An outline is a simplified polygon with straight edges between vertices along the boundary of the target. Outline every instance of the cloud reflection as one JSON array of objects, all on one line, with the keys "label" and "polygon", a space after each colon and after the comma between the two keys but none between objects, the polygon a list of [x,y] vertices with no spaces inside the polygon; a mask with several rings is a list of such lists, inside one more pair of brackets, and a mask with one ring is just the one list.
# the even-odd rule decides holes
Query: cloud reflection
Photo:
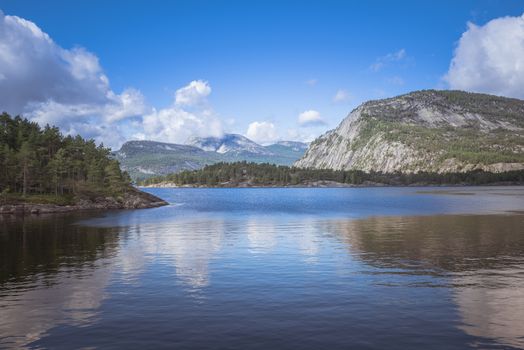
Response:
[{"label": "cloud reflection", "polygon": [[[0,298],[0,334],[9,335],[8,341],[16,348],[25,348],[31,343],[40,339],[50,329],[59,324],[78,326],[89,324],[96,318],[99,308],[106,297],[105,289],[111,278],[111,267],[98,263],[79,271],[62,271],[51,277],[37,277],[37,281],[32,281],[24,288],[20,285],[12,286],[17,291],[12,291],[10,295]],[[2,288],[9,290],[10,286],[8,284]]]},{"label": "cloud reflection", "polygon": [[134,235],[140,235],[140,239],[135,239],[130,242],[123,242],[120,247],[119,256],[119,264],[121,268],[121,272],[125,279],[130,280],[137,279],[144,270],[147,264],[159,264],[174,267],[175,277],[183,284],[194,289],[202,288],[209,285],[209,265],[211,260],[220,249],[224,238],[224,220],[204,220],[185,221],[174,223],[164,223],[156,225],[148,224],[136,229]]}]

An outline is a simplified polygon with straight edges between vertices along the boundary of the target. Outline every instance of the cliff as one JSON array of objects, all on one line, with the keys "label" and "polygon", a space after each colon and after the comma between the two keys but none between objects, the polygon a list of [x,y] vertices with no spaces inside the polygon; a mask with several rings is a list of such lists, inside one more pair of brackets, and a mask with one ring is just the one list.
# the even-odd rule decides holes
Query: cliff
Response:
[{"label": "cliff", "polygon": [[445,91],[425,90],[387,99],[366,102],[355,109],[344,119],[336,129],[329,131],[312,142],[303,157],[294,164],[296,167],[370,171],[415,173],[422,171],[443,173],[482,170],[492,172],[500,172],[524,169],[524,101],[520,100],[482,94],[468,93],[460,91]]}]

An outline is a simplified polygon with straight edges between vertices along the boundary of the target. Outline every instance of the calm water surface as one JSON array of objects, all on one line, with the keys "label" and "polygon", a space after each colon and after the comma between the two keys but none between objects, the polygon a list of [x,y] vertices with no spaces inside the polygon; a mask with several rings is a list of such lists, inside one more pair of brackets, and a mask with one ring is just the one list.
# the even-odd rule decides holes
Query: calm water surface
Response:
[{"label": "calm water surface", "polygon": [[173,205],[155,209],[67,215],[19,219],[7,216],[0,219],[0,348],[47,348],[58,349],[85,348],[320,349],[460,349],[469,348],[492,349],[524,348],[524,187],[501,188],[253,189],[149,189]]}]

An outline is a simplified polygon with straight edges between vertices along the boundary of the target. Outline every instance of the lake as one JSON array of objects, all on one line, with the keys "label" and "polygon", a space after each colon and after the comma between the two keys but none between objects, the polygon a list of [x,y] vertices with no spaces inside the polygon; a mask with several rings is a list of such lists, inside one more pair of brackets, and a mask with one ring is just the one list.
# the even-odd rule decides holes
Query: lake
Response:
[{"label": "lake", "polygon": [[61,349],[81,348],[280,349],[461,349],[470,348],[493,349],[524,348],[524,187],[456,187],[450,188],[234,189],[147,189],[172,204],[162,208],[18,218],[7,216],[0,218],[0,348]]}]

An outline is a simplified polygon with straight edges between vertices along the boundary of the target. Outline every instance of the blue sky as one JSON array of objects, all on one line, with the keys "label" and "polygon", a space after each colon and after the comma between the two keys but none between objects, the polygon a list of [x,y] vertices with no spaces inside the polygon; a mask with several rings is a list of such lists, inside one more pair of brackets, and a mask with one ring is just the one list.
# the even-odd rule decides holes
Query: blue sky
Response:
[{"label": "blue sky", "polygon": [[[106,141],[115,148],[126,138],[154,138],[164,141],[179,141],[193,135],[204,135],[207,124],[218,129],[211,132],[234,132],[246,134],[250,123],[259,122],[260,132],[253,131],[250,135],[262,142],[291,138],[308,140],[337,125],[352,109],[365,100],[392,96],[418,89],[447,88],[451,85],[445,78],[460,38],[468,29],[468,21],[482,27],[492,20],[507,16],[518,18],[524,13],[524,1],[327,1],[76,1],[48,1],[0,0],[0,8],[6,16],[16,16],[32,22],[50,37],[57,46],[66,50],[81,48],[97,58],[100,70],[109,81],[109,90],[117,95],[130,88],[142,96],[141,106],[125,117],[102,118],[83,114],[85,123],[113,123],[117,118],[119,136]],[[54,121],[68,132],[80,132],[104,142],[108,135],[91,128],[68,125],[67,117],[35,112],[28,109],[26,103],[21,110],[38,120]],[[194,81],[205,83],[204,94],[198,104],[179,105],[176,113],[167,109],[173,107],[175,92]],[[175,135],[185,124],[168,132],[157,131],[178,122],[181,111],[202,119],[203,123],[187,126],[191,131]],[[477,85],[463,87],[474,91],[495,92],[507,90],[491,90]],[[143,115],[151,115],[151,109],[155,110],[146,127],[141,127]],[[300,126],[299,115],[309,110],[307,121]],[[152,125],[160,120],[162,110],[166,111],[163,122]],[[0,80],[0,84],[8,85],[8,79]],[[148,126],[151,132],[140,132]]]}]

